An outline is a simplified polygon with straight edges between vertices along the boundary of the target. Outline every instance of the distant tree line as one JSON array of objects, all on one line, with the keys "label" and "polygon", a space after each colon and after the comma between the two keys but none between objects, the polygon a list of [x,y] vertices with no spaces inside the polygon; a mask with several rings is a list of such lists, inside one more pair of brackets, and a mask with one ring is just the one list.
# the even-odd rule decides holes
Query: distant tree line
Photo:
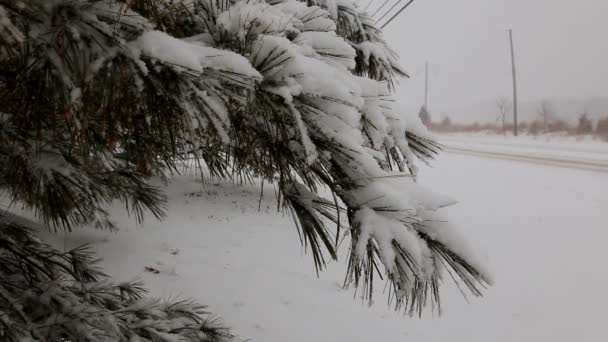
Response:
[{"label": "distant tree line", "polygon": [[[519,123],[519,130],[525,134],[532,135],[536,135],[562,133],[570,135],[592,135],[608,141],[608,113],[595,122],[588,113],[584,111],[578,115],[577,123],[570,123],[558,117],[553,105],[547,101],[542,101],[538,108],[536,118],[530,121],[523,121]],[[437,121],[433,121],[429,112],[424,107],[419,111],[419,116],[424,125],[432,131],[439,132],[479,132],[484,131],[499,134],[507,134],[513,131],[513,123],[509,121],[512,115],[510,99],[502,98],[496,101],[497,113],[495,122],[481,123],[476,122],[467,124],[455,123],[449,115],[444,115]]]}]

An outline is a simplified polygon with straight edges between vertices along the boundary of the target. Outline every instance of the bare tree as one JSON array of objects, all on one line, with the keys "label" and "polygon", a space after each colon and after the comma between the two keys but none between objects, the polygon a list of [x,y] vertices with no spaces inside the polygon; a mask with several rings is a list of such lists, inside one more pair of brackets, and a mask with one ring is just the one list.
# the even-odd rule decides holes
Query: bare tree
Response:
[{"label": "bare tree", "polygon": [[549,101],[545,100],[543,100],[540,105],[537,113],[542,121],[543,125],[543,129],[546,133],[549,129],[549,125],[551,120],[554,119],[555,113],[553,106]]},{"label": "bare tree", "polygon": [[502,131],[506,136],[506,121],[511,109],[511,100],[505,97],[500,97],[496,102],[497,107],[499,112],[497,120],[501,121],[502,125]]}]

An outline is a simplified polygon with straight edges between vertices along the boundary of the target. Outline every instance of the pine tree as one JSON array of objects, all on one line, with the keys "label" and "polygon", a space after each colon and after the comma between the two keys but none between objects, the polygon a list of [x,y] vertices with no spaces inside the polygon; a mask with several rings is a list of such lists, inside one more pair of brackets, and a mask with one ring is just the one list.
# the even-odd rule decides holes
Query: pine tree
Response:
[{"label": "pine tree", "polygon": [[[437,211],[451,202],[417,185],[415,160],[429,161],[441,149],[417,120],[407,117],[391,96],[399,77],[406,75],[371,17],[346,0],[238,0],[0,0],[0,160],[0,188],[12,200],[33,211],[49,229],[70,229],[84,225],[113,228],[105,207],[113,200],[123,201],[138,222],[147,211],[160,220],[165,211],[163,191],[149,183],[149,176],[170,173],[186,159],[195,157],[211,176],[243,181],[261,179],[278,183],[280,203],[293,214],[304,244],[310,249],[317,269],[322,269],[328,257],[335,260],[341,232],[349,233],[351,243],[346,285],[362,286],[365,297],[372,299],[375,275],[387,275],[395,305],[417,314],[428,304],[439,307],[439,285],[443,272],[457,277],[476,296],[490,280]],[[208,314],[198,304],[143,302],[141,284],[109,284],[85,247],[62,254],[38,241],[26,224],[4,213],[0,225],[0,275],[9,281],[0,284],[0,336],[11,341],[64,339],[83,341],[121,340],[170,341],[177,337],[194,341],[224,341],[230,338],[229,332],[205,318]],[[320,188],[328,188],[333,196],[330,200],[320,196]],[[156,324],[142,329],[149,320]]]}]

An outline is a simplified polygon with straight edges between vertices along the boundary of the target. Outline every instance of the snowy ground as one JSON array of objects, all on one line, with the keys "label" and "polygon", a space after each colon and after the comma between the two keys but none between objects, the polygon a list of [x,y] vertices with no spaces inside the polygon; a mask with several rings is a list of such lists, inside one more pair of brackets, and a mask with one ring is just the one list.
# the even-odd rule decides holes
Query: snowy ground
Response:
[{"label": "snowy ground", "polygon": [[[117,234],[87,230],[53,238],[64,248],[91,241],[104,261],[106,272],[118,279],[143,278],[154,295],[165,297],[192,297],[208,305],[243,339],[264,342],[325,342],[414,341],[418,342],[443,341],[483,342],[494,341],[607,341],[604,310],[608,305],[608,272],[605,266],[608,255],[605,243],[608,239],[608,174],[444,153],[431,168],[421,167],[421,183],[461,200],[451,211],[451,219],[463,227],[471,242],[488,257],[496,282],[483,298],[465,302],[455,288],[446,286],[443,293],[444,314],[440,317],[429,315],[412,319],[391,311],[379,295],[371,309],[354,298],[352,290],[340,289],[345,269],[344,262],[333,264],[317,280],[310,255],[303,255],[291,217],[277,213],[271,189],[267,185],[265,198],[259,203],[259,189],[253,186],[244,188],[228,185],[203,185],[192,177],[178,178],[169,188],[170,203],[169,216],[162,224],[149,219],[142,227],[120,217],[121,231]],[[146,266],[160,270],[159,275],[143,271]]]}]

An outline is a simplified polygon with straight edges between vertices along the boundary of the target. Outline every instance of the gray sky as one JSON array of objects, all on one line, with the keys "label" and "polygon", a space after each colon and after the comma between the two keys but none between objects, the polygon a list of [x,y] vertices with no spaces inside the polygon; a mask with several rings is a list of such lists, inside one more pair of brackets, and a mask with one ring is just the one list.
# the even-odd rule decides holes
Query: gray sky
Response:
[{"label": "gray sky", "polygon": [[[493,101],[499,97],[511,95],[510,63],[507,28],[513,28],[516,47],[520,96],[523,102],[539,101],[544,98],[555,99],[582,99],[608,96],[608,0],[416,0],[413,5],[387,27],[384,35],[401,56],[401,63],[410,73],[413,79],[401,81],[399,93],[402,102],[419,108],[423,101],[424,77],[424,63],[428,59],[431,65],[431,91],[429,104],[432,111],[448,111],[455,107]],[[379,4],[382,0],[373,0]]]}]

